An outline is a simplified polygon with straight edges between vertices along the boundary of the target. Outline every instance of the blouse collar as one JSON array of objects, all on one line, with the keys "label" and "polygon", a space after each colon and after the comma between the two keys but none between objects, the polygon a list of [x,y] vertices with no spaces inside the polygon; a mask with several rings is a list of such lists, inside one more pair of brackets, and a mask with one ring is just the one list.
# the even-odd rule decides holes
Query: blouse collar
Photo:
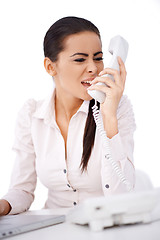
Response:
[{"label": "blouse collar", "polygon": [[[44,119],[45,123],[49,123],[54,122],[55,124],[55,86],[51,94],[49,94],[47,98],[45,100],[39,101],[37,103],[37,107],[35,113],[34,112],[33,117],[40,119]],[[80,112],[87,114],[86,115],[88,114],[89,102],[84,100],[80,107],[75,114],[79,114],[77,113]]]}]

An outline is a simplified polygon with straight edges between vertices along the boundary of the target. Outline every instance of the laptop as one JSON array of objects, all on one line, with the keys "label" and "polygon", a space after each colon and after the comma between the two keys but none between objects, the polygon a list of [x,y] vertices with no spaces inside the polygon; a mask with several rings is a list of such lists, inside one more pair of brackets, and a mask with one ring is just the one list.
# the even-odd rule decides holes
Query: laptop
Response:
[{"label": "laptop", "polygon": [[7,237],[12,236],[23,233],[46,227],[61,223],[63,223],[65,220],[65,215],[6,215],[8,216],[4,216],[0,217],[0,239],[3,239]]}]

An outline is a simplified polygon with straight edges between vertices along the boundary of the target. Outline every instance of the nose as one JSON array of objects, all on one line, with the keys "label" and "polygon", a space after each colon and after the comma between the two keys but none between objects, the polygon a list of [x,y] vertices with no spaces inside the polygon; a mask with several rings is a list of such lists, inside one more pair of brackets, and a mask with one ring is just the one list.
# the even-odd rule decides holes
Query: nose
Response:
[{"label": "nose", "polygon": [[92,60],[88,62],[87,69],[88,74],[89,73],[96,74],[98,69],[97,70],[97,66],[96,63]]}]

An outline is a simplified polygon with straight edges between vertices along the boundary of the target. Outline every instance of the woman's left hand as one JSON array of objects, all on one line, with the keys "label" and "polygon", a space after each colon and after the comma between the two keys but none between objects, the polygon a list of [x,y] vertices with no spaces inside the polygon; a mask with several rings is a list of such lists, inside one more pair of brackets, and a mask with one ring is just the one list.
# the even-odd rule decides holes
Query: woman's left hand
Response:
[{"label": "woman's left hand", "polygon": [[[103,92],[107,95],[106,96],[104,103],[101,104],[101,111],[103,116],[109,118],[116,118],[117,113],[117,109],[125,87],[126,75],[126,71],[125,66],[123,62],[119,56],[118,59],[119,67],[120,71],[114,70],[116,69],[106,68],[102,71],[101,72],[98,77],[97,77],[91,82],[92,86],[87,89],[92,90],[98,90]],[[108,77],[103,77],[104,74],[109,74],[113,76],[115,81]],[[99,82],[101,82],[106,84],[106,86],[104,85],[94,85]]]}]

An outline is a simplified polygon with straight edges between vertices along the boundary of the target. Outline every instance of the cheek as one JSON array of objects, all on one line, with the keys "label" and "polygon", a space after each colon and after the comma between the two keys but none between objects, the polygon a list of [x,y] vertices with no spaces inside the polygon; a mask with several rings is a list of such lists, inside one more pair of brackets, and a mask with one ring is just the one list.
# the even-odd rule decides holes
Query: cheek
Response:
[{"label": "cheek", "polygon": [[61,86],[62,87],[66,89],[71,89],[71,85],[73,89],[74,85],[78,82],[76,80],[78,79],[80,74],[78,74],[79,71],[74,67],[69,65],[68,63],[67,65],[66,65],[62,67],[61,68],[58,72],[57,77],[57,81]]},{"label": "cheek", "polygon": [[102,62],[99,67],[98,69],[98,73],[100,73],[104,68],[104,63]]},{"label": "cheek", "polygon": [[79,79],[80,79],[82,74],[83,74],[83,68],[79,66],[75,66],[71,65],[73,66],[68,65],[67,68],[66,66],[63,72],[63,78],[65,82],[69,82],[73,84],[75,83],[76,84]]},{"label": "cheek", "polygon": [[74,64],[63,64],[65,65],[61,66],[61,68],[59,72],[62,77],[63,75],[63,78],[69,78],[69,79],[74,77],[78,72],[78,69],[74,66],[72,65]]}]

